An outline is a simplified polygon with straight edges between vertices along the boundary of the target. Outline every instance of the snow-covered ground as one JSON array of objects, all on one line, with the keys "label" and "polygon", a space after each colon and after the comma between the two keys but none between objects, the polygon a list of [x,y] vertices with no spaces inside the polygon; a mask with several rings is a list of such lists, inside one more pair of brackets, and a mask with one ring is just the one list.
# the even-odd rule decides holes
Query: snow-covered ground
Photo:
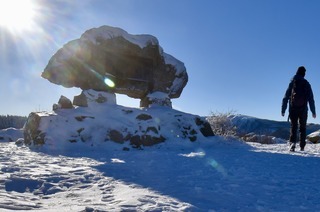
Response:
[{"label": "snow-covered ground", "polygon": [[108,149],[103,150],[93,149],[89,150],[81,149],[71,152],[58,154],[22,146],[18,146],[11,142],[0,142],[0,211],[30,210],[35,211],[185,211],[320,211],[319,197],[320,193],[320,144],[307,144],[305,152],[289,153],[286,144],[263,145],[254,143],[246,143],[216,136],[194,142],[180,142],[172,140],[141,150],[133,148],[124,152],[122,144],[108,143]]}]

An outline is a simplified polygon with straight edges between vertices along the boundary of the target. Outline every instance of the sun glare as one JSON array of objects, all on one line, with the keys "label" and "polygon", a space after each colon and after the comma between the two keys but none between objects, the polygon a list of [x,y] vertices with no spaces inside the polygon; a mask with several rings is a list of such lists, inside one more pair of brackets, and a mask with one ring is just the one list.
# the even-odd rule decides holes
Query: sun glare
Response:
[{"label": "sun glare", "polygon": [[115,83],[110,79],[109,78],[105,78],[104,80],[105,84],[112,88],[115,87]]},{"label": "sun glare", "polygon": [[32,30],[32,28],[34,24],[35,15],[36,13],[34,0],[0,0],[0,27],[6,28],[10,30],[15,32],[19,31]]}]

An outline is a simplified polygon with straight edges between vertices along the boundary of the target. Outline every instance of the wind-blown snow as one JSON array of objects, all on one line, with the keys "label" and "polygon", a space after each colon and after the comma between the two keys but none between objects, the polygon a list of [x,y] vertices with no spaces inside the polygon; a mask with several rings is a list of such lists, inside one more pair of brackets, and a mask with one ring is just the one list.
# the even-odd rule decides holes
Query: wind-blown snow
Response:
[{"label": "wind-blown snow", "polygon": [[192,143],[172,140],[143,150],[133,149],[124,152],[121,144],[108,143],[108,149],[102,151],[98,149],[76,149],[72,152],[56,154],[38,149],[32,149],[22,146],[17,146],[13,143],[0,143],[0,211],[28,210],[37,211],[169,211],[320,211],[319,196],[320,170],[318,166],[320,158],[320,146],[316,144],[307,144],[305,152],[289,153],[287,144],[264,145],[252,143],[246,144],[236,140],[227,139],[217,136]]}]

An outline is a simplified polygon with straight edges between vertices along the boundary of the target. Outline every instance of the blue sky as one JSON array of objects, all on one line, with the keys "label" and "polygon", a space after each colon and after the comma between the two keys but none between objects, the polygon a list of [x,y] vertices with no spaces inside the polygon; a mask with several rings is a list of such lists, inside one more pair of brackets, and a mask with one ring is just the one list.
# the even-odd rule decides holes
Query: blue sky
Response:
[{"label": "blue sky", "polygon": [[[33,27],[24,30],[14,29],[0,25],[0,40],[1,44],[0,61],[0,97],[1,101],[0,114],[27,115],[32,111],[51,110],[52,104],[57,102],[61,94],[71,99],[81,91],[77,89],[67,89],[51,83],[40,76],[52,55],[68,41],[79,38],[84,31],[104,25],[119,27],[132,34],[150,34],[156,36],[165,51],[185,63],[190,80],[179,99],[173,99],[173,104],[176,109],[193,114],[208,115],[212,112],[225,112],[229,111],[261,118],[277,120],[287,120],[280,115],[281,101],[290,80],[300,65],[304,65],[307,70],[306,77],[311,84],[315,95],[316,109],[320,100],[320,24],[320,1],[314,0],[181,0],[86,0],[79,1],[44,0],[34,0],[35,12]],[[117,103],[138,108],[139,102],[119,95]],[[318,122],[318,118],[315,120],[310,118],[309,122]]]}]

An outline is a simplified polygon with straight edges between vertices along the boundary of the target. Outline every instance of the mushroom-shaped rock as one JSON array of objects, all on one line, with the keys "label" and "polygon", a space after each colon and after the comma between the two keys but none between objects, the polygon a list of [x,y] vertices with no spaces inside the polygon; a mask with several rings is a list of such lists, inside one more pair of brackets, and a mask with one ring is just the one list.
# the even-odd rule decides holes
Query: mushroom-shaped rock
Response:
[{"label": "mushroom-shaped rock", "polygon": [[[77,87],[86,90],[91,89],[99,91],[105,91],[123,94],[133,98],[141,99],[141,106],[147,106],[152,103],[152,98],[149,99],[147,95],[159,92],[166,94],[166,98],[178,98],[189,79],[184,64],[172,56],[164,52],[159,44],[157,38],[151,35],[132,35],[119,28],[107,26],[102,26],[88,30],[81,37],[66,44],[53,55],[41,76],[53,83],[67,87]],[[160,101],[157,99],[158,102],[167,104],[167,99]]]}]

